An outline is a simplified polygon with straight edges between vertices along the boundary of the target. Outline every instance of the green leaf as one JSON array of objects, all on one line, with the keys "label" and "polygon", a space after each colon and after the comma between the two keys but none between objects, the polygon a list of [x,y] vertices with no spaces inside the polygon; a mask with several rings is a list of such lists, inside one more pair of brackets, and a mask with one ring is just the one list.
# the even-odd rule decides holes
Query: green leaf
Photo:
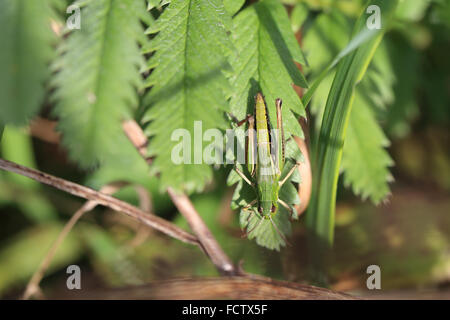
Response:
[{"label": "green leaf", "polygon": [[376,121],[374,116],[368,103],[359,93],[355,97],[354,105],[351,112],[343,151],[342,164],[342,168],[344,171],[344,184],[347,186],[351,185],[354,193],[361,196],[364,199],[370,197],[375,204],[379,203],[387,197],[390,193],[388,183],[393,180],[392,176],[389,171],[388,167],[394,165],[392,160],[384,148],[389,146],[389,141],[386,137]]},{"label": "green leaf", "polygon": [[394,77],[385,44],[381,43],[375,54],[364,78],[356,88],[354,106],[351,112],[349,120],[343,152],[342,165],[341,167],[344,173],[344,184],[352,187],[354,193],[363,199],[370,198],[374,204],[378,204],[390,194],[389,182],[394,181],[388,168],[394,164],[385,148],[391,145],[377,121],[374,111],[387,112],[386,106],[391,106],[394,98],[393,87]]},{"label": "green leaf", "polygon": [[223,0],[223,3],[226,10],[232,15],[236,14],[243,5],[244,5],[245,1],[246,0]]},{"label": "green leaf", "polygon": [[52,46],[57,38],[50,28],[51,20],[55,20],[56,16],[51,7],[53,0],[1,0],[0,5],[0,42],[2,47],[0,51],[0,124],[12,124],[19,125],[24,123],[37,113],[43,101],[45,92],[44,83],[49,75],[48,64],[54,55],[54,50]]},{"label": "green leaf", "polygon": [[170,0],[147,0],[148,4],[147,6],[147,10],[149,11],[155,8],[159,9],[157,10],[162,10],[162,7],[167,4],[170,3]]},{"label": "green leaf", "polygon": [[[259,214],[256,205],[248,209],[241,209],[239,218],[241,228],[247,230],[248,234],[248,239],[255,239],[257,244],[266,248],[279,251],[281,247],[286,245],[285,239],[279,234],[280,232],[286,237],[291,234],[290,212],[280,205],[277,213],[272,219],[277,228],[274,227],[269,219],[262,218]],[[235,190],[232,200],[232,208],[235,209],[244,207],[257,197],[255,190],[242,180],[240,180]],[[294,174],[282,187],[279,192],[279,198],[283,200],[291,206],[301,203],[298,194],[297,189],[291,182],[295,181]],[[283,170],[282,177],[292,168],[293,163],[289,165],[289,161]],[[235,174],[234,169],[230,175]]]},{"label": "green leaf", "polygon": [[[290,212],[280,205],[278,213],[274,216],[273,221],[278,229],[278,232],[269,220],[265,219],[261,222],[261,218],[258,212],[256,204],[249,209],[243,209],[258,197],[257,196],[255,189],[242,180],[235,170],[231,170],[226,183],[230,186],[237,183],[231,202],[231,208],[235,210],[240,208],[240,215],[239,219],[241,228],[247,230],[249,239],[256,239],[257,244],[266,248],[279,251],[286,244],[284,238],[278,233],[280,232],[286,237],[290,235],[291,231]],[[299,204],[300,202],[297,189],[293,183],[301,183],[301,178],[296,171],[282,187],[279,192],[279,198],[286,202],[295,212],[294,205]],[[305,161],[294,140],[290,139],[286,144],[286,152],[290,157],[286,162],[281,174],[281,179],[286,176],[295,163],[301,161]],[[241,164],[236,166],[243,172],[245,171]],[[297,215],[292,218],[296,219]]]},{"label": "green leaf", "polygon": [[[36,165],[33,152],[31,137],[22,129],[11,127],[7,127],[4,133],[3,142],[1,146],[2,156],[9,160],[30,168],[36,168]],[[24,176],[9,172],[4,173],[8,178],[8,180],[29,189],[37,189],[40,184],[37,182]]]},{"label": "green leaf", "polygon": [[[302,99],[305,106],[308,104],[321,83],[341,60],[365,43],[377,35],[381,31],[376,29],[371,30],[364,28],[354,35],[350,42],[338,53],[337,50],[347,37],[348,20],[339,12],[333,11],[330,15],[326,14],[321,15],[308,33],[305,39],[305,47],[308,47],[311,52],[314,52],[312,66],[323,70],[319,75],[315,75],[315,79],[311,86]],[[325,69],[321,64],[330,61]],[[332,61],[329,57],[337,53],[335,57]]]},{"label": "green leaf", "polygon": [[305,115],[304,108],[297,94],[292,87],[292,83],[302,87],[307,87],[307,83],[294,62],[306,63],[291,28],[285,8],[276,0],[263,0],[243,10],[233,20],[233,29],[232,36],[234,45],[237,51],[231,60],[234,71],[230,78],[233,88],[233,92],[230,102],[230,110],[238,119],[242,119],[254,110],[254,97],[258,91],[262,92],[266,100],[271,121],[275,120],[275,111],[274,104],[276,98],[281,98],[283,102],[283,118],[285,133],[288,138],[292,134],[302,137],[303,133],[297,119],[293,112],[301,116]]},{"label": "green leaf", "polygon": [[[198,145],[202,140],[201,136],[194,135],[194,122],[201,124],[203,133],[209,129],[226,129],[224,114],[228,109],[227,95],[229,94],[229,83],[222,71],[229,68],[228,57],[231,46],[228,35],[230,19],[221,1],[216,0],[206,1],[195,0],[183,1],[172,1],[157,21],[157,25],[150,31],[159,32],[152,41],[152,46],[156,51],[149,61],[149,66],[155,67],[147,82],[152,87],[144,102],[149,108],[142,121],[151,121],[144,132],[150,137],[149,154],[156,157],[152,166],[154,170],[161,173],[162,188],[171,187],[189,192],[202,190],[204,186],[212,177],[212,169],[201,159],[196,163],[195,158],[203,155],[203,146]],[[176,164],[172,158],[172,151],[179,142],[171,138],[177,129],[188,132],[192,152],[188,154],[192,164]],[[215,141],[216,146],[222,146],[221,142]]]},{"label": "green leaf", "polygon": [[60,49],[61,53],[53,67],[59,71],[52,80],[57,89],[53,97],[57,100],[56,113],[60,119],[58,128],[63,132],[63,142],[69,150],[71,157],[85,167],[116,158],[126,159],[129,154],[135,154],[135,150],[122,131],[121,121],[131,117],[133,109],[138,106],[137,89],[144,87],[140,72],[145,63],[138,45],[145,45],[144,29],[141,23],[147,14],[144,1],[126,0],[122,1],[112,0],[97,0],[88,2],[81,12],[82,20],[80,30],[73,30]]},{"label": "green leaf", "polygon": [[[239,217],[241,229],[247,229],[248,235],[248,239],[255,239],[257,244],[266,248],[279,251],[281,247],[286,245],[284,238],[278,233],[280,232],[286,237],[291,234],[290,212],[280,205],[277,213],[272,219],[278,230],[274,228],[270,220],[262,218],[258,213],[256,205],[248,209],[241,209],[257,198],[255,190],[241,179],[238,183],[234,192],[231,204],[232,209],[236,209],[241,208]],[[297,190],[292,183],[293,179],[292,176],[282,187],[279,193],[280,198],[290,205],[294,205],[300,203]],[[229,177],[233,176],[235,173],[233,169]]]},{"label": "green leaf", "polygon": [[[266,248],[279,251],[281,247],[286,245],[285,241],[273,226],[271,221],[262,217],[258,214],[257,209],[252,211],[241,211],[241,215],[240,218],[243,223],[242,227],[246,227],[250,232],[248,235],[248,239],[255,239],[257,244]],[[291,225],[289,221],[289,212],[283,207],[279,209],[279,212],[272,218],[273,222],[281,233],[285,235],[291,235]]]},{"label": "green leaf", "polygon": [[[344,144],[342,169],[345,175],[345,182],[347,186],[352,185],[355,194],[361,195],[363,199],[370,197],[374,203],[378,203],[386,197],[389,193],[388,181],[393,180],[388,169],[392,162],[384,147],[388,146],[389,142],[376,121],[375,116],[372,110],[378,109],[385,113],[386,106],[392,104],[394,75],[386,46],[381,43],[375,54],[364,78],[356,89],[357,94],[355,106],[359,110],[354,112],[359,114],[358,119],[364,122],[365,126],[355,123],[355,117],[350,115],[349,127],[346,134],[346,143]],[[331,61],[338,61],[370,39],[368,38],[361,42],[356,42],[357,37],[353,38],[346,47],[345,43],[350,39],[347,35],[351,22],[344,18],[343,14],[337,11],[333,12],[319,16],[306,35],[305,40],[305,47],[308,52],[317,52],[321,53],[311,57],[310,62],[313,70],[320,70]],[[319,80],[320,85],[316,87],[314,98],[311,103],[311,110],[317,117],[319,127],[323,114],[327,96],[332,84],[333,71],[324,78],[313,74]],[[335,35],[330,40],[322,35],[331,33]],[[364,138],[372,143],[360,145]],[[366,157],[364,153],[370,154],[375,157]],[[352,50],[347,49],[352,47],[351,43],[355,43]],[[342,46],[346,48],[339,51]],[[319,81],[316,80],[313,86]],[[333,58],[337,53],[337,57]],[[362,162],[364,158],[366,162]]]},{"label": "green leaf", "polygon": [[[16,235],[5,243],[0,250],[0,295],[15,285],[25,284],[36,270],[53,242],[57,237],[63,226],[59,224],[49,224],[27,229]],[[78,239],[73,233],[70,233],[58,249],[54,258],[46,273],[49,274],[67,266],[75,261],[80,257],[82,250],[79,244]]]},{"label": "green leaf", "polygon": [[392,60],[392,65],[394,69],[396,80],[393,89],[395,93],[395,102],[388,108],[384,118],[389,135],[398,138],[404,137],[411,132],[411,122],[419,115],[419,107],[416,98],[416,94],[419,83],[420,76],[419,65],[419,52],[415,49],[403,38],[395,38],[388,42],[389,55]]},{"label": "green leaf", "polygon": [[[276,128],[275,99],[280,97],[283,101],[283,122],[286,139],[293,135],[304,137],[296,115],[305,116],[305,111],[299,97],[293,88],[292,83],[302,87],[307,87],[307,83],[294,62],[305,64],[306,61],[294,35],[285,8],[279,1],[269,0],[263,0],[241,11],[233,20],[232,40],[236,51],[231,60],[233,72],[230,76],[233,91],[231,96],[230,105],[231,112],[239,119],[243,119],[246,115],[254,112],[255,105],[254,97],[260,90],[265,96],[267,106],[272,127]],[[278,250],[285,245],[285,241],[278,233],[270,221],[265,220],[249,234],[249,239],[255,238],[257,244],[270,249]],[[229,185],[239,182],[235,190],[231,206],[235,209],[246,206],[256,198],[256,193],[232,170],[227,181]],[[275,215],[274,222],[281,233],[289,236],[291,225],[288,212],[280,206],[279,214]],[[291,182],[287,182],[280,191],[280,198],[290,205],[298,203],[298,195],[296,189]],[[240,218],[244,223],[240,225],[250,230],[261,220],[257,214],[253,214],[247,222],[249,211],[241,209]],[[295,142],[291,139],[286,144],[286,157],[299,161],[301,155]],[[288,160],[282,174],[286,174],[293,164]],[[299,176],[293,175],[289,181],[299,182]],[[255,206],[252,211],[257,211]]]},{"label": "green leaf", "polygon": [[[313,161],[315,178],[313,182],[312,195],[306,218],[307,226],[310,231],[310,237],[311,250],[314,268],[319,268],[315,271],[322,271],[326,264],[322,256],[333,243],[335,206],[337,185],[346,131],[354,98],[355,88],[362,78],[384,33],[380,32],[339,62],[326,104],[317,147],[314,151]],[[390,17],[396,6],[396,1],[376,0],[369,3],[379,5],[383,19],[382,32],[386,30]],[[363,13],[355,24],[354,35],[366,27],[367,14]]]},{"label": "green leaf", "polygon": [[389,52],[385,41],[383,41],[376,50],[371,63],[367,71],[365,78],[358,84],[357,91],[366,97],[371,104],[373,110],[379,113],[386,113],[388,108],[387,107],[392,105],[395,99],[394,89],[393,87],[396,80],[396,76],[393,69],[393,64],[391,61],[391,55]]},{"label": "green leaf", "polygon": [[[57,218],[57,213],[52,204],[40,190],[42,185],[37,182],[26,177],[9,172],[1,172],[0,175],[1,180],[0,187],[2,191],[0,195],[0,202],[14,203],[30,220],[39,223],[46,223]],[[8,126],[5,131],[1,147],[1,153],[3,157],[9,160],[20,164],[30,168],[36,168],[31,137],[22,129]],[[20,197],[16,196],[20,193]]]},{"label": "green leaf", "polygon": [[309,12],[307,5],[304,3],[296,3],[292,11],[290,16],[292,29],[295,32],[299,31],[302,26],[306,20],[308,16]]},{"label": "green leaf", "polygon": [[412,21],[416,22],[420,20],[425,16],[427,8],[429,7],[431,0],[423,0],[407,1],[403,0],[405,1],[400,1],[396,11],[396,18],[398,18],[407,21]]}]

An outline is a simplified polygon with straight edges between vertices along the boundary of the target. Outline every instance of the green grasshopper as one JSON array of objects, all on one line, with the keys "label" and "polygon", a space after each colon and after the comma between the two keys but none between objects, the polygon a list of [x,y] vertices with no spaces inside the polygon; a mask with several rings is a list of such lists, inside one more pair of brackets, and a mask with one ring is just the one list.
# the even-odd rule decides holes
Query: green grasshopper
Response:
[{"label": "green grasshopper", "polygon": [[[253,115],[249,115],[237,124],[239,126],[246,122],[249,122],[248,135],[247,162],[247,167],[251,177],[250,179],[240,170],[235,166],[236,173],[247,183],[255,189],[257,197],[242,209],[249,210],[257,204],[257,209],[261,219],[247,234],[249,234],[259,226],[265,219],[269,220],[279,235],[287,242],[286,238],[276,225],[272,218],[278,213],[279,204],[284,207],[294,216],[296,212],[286,202],[279,198],[279,191],[283,185],[291,176],[300,163],[296,163],[290,170],[285,177],[281,180],[281,173],[285,164],[285,141],[281,110],[282,100],[278,98],[275,103],[276,107],[277,125],[277,131],[270,130],[270,124],[265,101],[262,94],[258,93],[255,97],[255,111]],[[249,220],[255,212],[253,211],[248,218]]]}]

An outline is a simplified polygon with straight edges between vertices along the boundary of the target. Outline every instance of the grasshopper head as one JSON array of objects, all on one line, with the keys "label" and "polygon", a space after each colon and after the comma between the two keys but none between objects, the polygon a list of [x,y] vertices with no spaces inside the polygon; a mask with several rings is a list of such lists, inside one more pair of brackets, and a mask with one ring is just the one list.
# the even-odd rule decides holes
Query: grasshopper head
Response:
[{"label": "grasshopper head", "polygon": [[262,183],[258,184],[258,192],[259,196],[258,211],[262,216],[268,218],[276,214],[278,210],[278,203],[279,189],[278,180],[274,179],[269,182],[266,181]]},{"label": "grasshopper head", "polygon": [[274,215],[278,210],[278,206],[276,202],[274,203],[271,201],[261,201],[259,204],[258,208],[258,212],[264,217],[268,217]]}]

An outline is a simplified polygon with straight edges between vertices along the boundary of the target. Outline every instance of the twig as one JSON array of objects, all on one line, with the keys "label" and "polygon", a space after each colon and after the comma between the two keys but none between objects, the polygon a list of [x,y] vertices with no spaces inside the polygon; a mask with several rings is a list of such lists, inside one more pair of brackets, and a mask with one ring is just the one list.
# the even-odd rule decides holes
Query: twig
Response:
[{"label": "twig", "polygon": [[[66,224],[54,242],[39,266],[28,283],[24,293],[22,299],[27,300],[36,294],[41,292],[39,284],[43,278],[45,273],[49,266],[57,250],[68,234],[76,223],[86,212],[90,211],[96,207],[98,203],[95,201],[90,200],[85,202],[83,206],[75,212],[75,213]],[[123,183],[112,183],[101,188],[100,192],[107,194],[114,194],[117,190],[123,186]]]},{"label": "twig", "polygon": [[60,142],[60,134],[55,129],[58,122],[39,117],[37,117],[30,123],[29,130],[30,134],[35,137],[43,141],[50,143],[56,144]]},{"label": "twig", "polygon": [[[150,194],[146,188],[142,186],[138,185],[134,186],[139,198],[139,206],[143,211],[148,212],[152,212],[153,210],[152,199]],[[150,234],[151,230],[147,228],[141,224],[137,228],[136,233],[133,239],[129,243],[129,247],[135,247],[139,245],[145,241]]]},{"label": "twig", "polygon": [[213,263],[221,273],[231,275],[237,274],[237,270],[231,261],[221,248],[204,222],[196,210],[188,197],[184,193],[177,194],[172,188],[168,188],[168,193],[177,208],[187,221],[190,227],[201,243],[206,253]]},{"label": "twig", "polygon": [[118,199],[78,184],[26,167],[17,164],[0,158],[0,169],[16,173],[30,178],[37,181],[51,186],[76,196],[97,202],[99,204],[125,214],[157,230],[183,242],[198,245],[200,244],[196,237],[171,223],[155,215],[145,212],[138,208]]},{"label": "twig", "polygon": [[[187,221],[191,229],[194,233],[201,244],[204,251],[216,267],[222,274],[235,275],[239,273],[238,269],[236,268],[217,242],[208,228],[198,213],[187,195],[175,192],[171,187],[167,189],[169,195],[177,208]],[[128,120],[123,122],[122,127],[128,137],[138,151],[145,159],[146,153],[146,148],[148,144],[148,140],[140,127],[134,120]]]},{"label": "twig", "polygon": [[256,277],[235,277],[179,279],[162,281],[158,281],[147,285],[93,292],[92,291],[80,293],[69,293],[69,296],[63,298],[82,299],[155,299],[175,300],[182,299],[197,300],[214,299],[277,300],[352,300],[359,299],[349,295],[322,288],[312,286],[289,282],[273,280],[265,277]]},{"label": "twig", "polygon": [[130,140],[137,150],[142,157],[146,160],[146,156],[147,150],[148,140],[141,128],[134,120],[126,120],[122,122],[122,127],[129,140]]}]

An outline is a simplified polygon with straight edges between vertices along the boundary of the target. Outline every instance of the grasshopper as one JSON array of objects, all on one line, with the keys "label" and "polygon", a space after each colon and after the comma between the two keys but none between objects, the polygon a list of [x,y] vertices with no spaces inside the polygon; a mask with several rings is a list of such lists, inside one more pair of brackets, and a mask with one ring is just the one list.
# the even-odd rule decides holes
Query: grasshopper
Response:
[{"label": "grasshopper", "polygon": [[[273,221],[273,217],[278,213],[279,204],[286,208],[293,217],[294,211],[286,202],[279,198],[279,189],[286,183],[300,163],[296,163],[290,170],[285,177],[281,180],[281,173],[285,164],[285,141],[281,110],[282,104],[282,100],[278,98],[275,102],[277,122],[277,130],[268,130],[271,128],[266,105],[263,95],[259,92],[255,97],[255,110],[253,115],[249,115],[237,124],[239,126],[248,121],[247,167],[251,177],[249,178],[240,170],[235,166],[236,173],[247,183],[255,189],[256,198],[242,209],[249,210],[256,205],[261,220],[249,231],[246,234],[248,235],[262,223],[266,219],[270,220],[277,233],[287,242],[286,238]],[[255,212],[253,211],[248,218],[250,219]]]}]

